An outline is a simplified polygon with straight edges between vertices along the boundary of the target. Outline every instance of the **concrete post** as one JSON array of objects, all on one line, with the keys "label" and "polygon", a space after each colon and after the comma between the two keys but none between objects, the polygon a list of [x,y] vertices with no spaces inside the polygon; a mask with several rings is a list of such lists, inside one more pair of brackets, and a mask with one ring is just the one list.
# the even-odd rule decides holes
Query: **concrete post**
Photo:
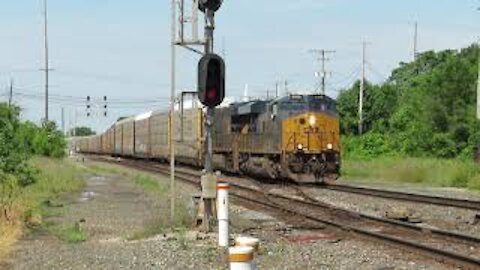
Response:
[{"label": "concrete post", "polygon": [[229,247],[229,227],[228,222],[229,218],[228,201],[228,197],[229,183],[217,183],[217,215],[219,232],[218,235],[218,243],[220,247]]}]

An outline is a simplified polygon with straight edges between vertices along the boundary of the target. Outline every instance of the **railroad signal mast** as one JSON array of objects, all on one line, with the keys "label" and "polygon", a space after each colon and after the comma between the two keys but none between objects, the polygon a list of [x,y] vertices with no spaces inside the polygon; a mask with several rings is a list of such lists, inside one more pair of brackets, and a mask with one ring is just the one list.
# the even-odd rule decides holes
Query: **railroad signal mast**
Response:
[{"label": "railroad signal mast", "polygon": [[86,111],[87,117],[90,117],[91,115],[91,97],[89,96],[87,96],[86,103]]},{"label": "railroad signal mast", "polygon": [[104,105],[104,115],[106,118],[108,114],[107,111],[107,96],[105,96],[103,97]]},{"label": "railroad signal mast", "polygon": [[213,150],[212,133],[214,113],[215,107],[221,104],[225,95],[225,64],[223,59],[214,53],[214,44],[215,12],[218,11],[222,4],[223,0],[199,0],[198,7],[205,15],[205,27],[204,31],[205,39],[205,53],[198,63],[198,96],[201,103],[207,107],[207,112],[205,125],[206,129],[206,143],[207,149],[205,157],[205,173],[202,177],[202,195],[204,206],[203,229],[208,232],[211,231],[213,216],[213,205],[216,198],[216,186],[217,180],[216,176],[213,172],[212,159],[213,161]]}]

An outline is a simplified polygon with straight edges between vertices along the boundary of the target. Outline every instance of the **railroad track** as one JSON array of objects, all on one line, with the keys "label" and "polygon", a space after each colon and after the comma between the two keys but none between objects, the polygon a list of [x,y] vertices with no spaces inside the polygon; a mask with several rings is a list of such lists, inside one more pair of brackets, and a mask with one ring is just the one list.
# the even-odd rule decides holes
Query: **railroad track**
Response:
[{"label": "railroad track", "polygon": [[[472,236],[436,229],[428,229],[408,223],[381,218],[339,208],[307,198],[300,198],[278,193],[267,192],[257,185],[241,185],[229,180],[231,188],[231,195],[252,204],[270,208],[281,213],[287,214],[313,222],[324,224],[346,232],[399,247],[409,251],[420,252],[435,259],[454,264],[465,269],[480,269],[480,239]],[[119,164],[151,172],[168,175],[170,170],[167,166],[140,161],[122,160]],[[189,170],[178,169],[176,173],[176,178],[195,185],[199,185],[199,175]]]},{"label": "railroad track", "polygon": [[[436,196],[431,196],[419,194],[385,190],[378,189],[374,188],[362,187],[350,185],[339,184],[330,185],[322,186],[322,188],[342,192],[357,194],[375,197],[405,201],[422,203],[434,205],[453,207],[458,208],[472,210],[476,210],[480,211],[480,201],[469,200],[463,199],[459,199]],[[319,185],[312,185],[315,186]]]}]

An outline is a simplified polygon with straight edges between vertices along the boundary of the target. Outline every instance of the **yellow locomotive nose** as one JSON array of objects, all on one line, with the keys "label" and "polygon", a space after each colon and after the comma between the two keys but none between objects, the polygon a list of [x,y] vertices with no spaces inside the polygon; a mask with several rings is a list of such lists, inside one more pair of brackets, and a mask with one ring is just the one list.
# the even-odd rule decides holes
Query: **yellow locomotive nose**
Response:
[{"label": "yellow locomotive nose", "polygon": [[327,114],[318,112],[308,112],[285,119],[282,126],[283,128],[283,147],[286,153],[299,151],[307,153],[316,154],[329,150],[340,151],[339,138],[339,124],[338,119]]}]

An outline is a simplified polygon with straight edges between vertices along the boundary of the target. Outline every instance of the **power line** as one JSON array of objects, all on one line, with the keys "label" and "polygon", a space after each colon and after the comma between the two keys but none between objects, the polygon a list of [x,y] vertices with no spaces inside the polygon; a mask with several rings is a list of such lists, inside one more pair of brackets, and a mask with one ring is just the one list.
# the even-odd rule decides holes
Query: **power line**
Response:
[{"label": "power line", "polygon": [[148,87],[166,87],[170,85],[167,83],[152,83],[133,79],[120,75],[111,75],[99,74],[87,72],[71,71],[61,70],[57,70],[56,73],[64,76],[76,78],[80,78],[89,79],[97,81],[104,81],[112,83],[125,84],[138,85],[142,85]]},{"label": "power line", "polygon": [[373,66],[371,63],[372,62],[367,61],[366,63],[368,68],[369,68],[369,72],[370,71],[378,77],[383,81],[384,81],[388,80],[389,76],[384,75],[383,73],[379,71],[375,68]]}]

